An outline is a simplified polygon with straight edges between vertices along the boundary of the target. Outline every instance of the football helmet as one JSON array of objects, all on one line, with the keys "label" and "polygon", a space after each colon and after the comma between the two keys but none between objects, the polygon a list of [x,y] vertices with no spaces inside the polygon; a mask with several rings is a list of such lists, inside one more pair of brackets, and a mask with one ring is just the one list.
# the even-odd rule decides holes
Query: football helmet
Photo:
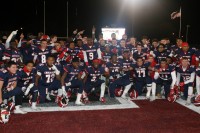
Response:
[{"label": "football helmet", "polygon": [[42,35],[40,39],[41,40],[50,40],[50,37],[47,35]]},{"label": "football helmet", "polygon": [[168,94],[167,100],[172,103],[176,101],[177,97],[177,95],[173,94],[169,95],[171,94]]},{"label": "football helmet", "polygon": [[196,96],[194,102],[195,107],[196,106],[200,106],[200,94]]},{"label": "football helmet", "polygon": [[138,95],[138,92],[137,91],[133,89],[129,94],[129,95],[131,99],[132,100],[137,99]]},{"label": "football helmet", "polygon": [[1,123],[5,124],[9,122],[10,115],[10,111],[8,110],[8,106],[4,105],[6,104],[1,104],[0,107],[0,123]]},{"label": "football helmet", "polygon": [[61,96],[60,98],[58,95],[57,100],[57,102],[58,106],[63,108],[67,106],[69,101],[69,99],[65,97]]}]

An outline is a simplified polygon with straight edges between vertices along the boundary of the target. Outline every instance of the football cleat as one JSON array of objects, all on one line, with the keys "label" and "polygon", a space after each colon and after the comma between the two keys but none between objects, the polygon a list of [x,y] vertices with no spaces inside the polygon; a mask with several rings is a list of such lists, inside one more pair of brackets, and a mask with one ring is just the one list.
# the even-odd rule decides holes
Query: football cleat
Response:
[{"label": "football cleat", "polygon": [[76,100],[75,105],[81,106],[86,105],[80,101],[78,103]]},{"label": "football cleat", "polygon": [[200,95],[197,95],[195,98],[194,103],[192,103],[196,106],[200,106]]},{"label": "football cleat", "polygon": [[99,100],[100,102],[105,103],[106,101],[107,100],[103,97],[102,96]]}]

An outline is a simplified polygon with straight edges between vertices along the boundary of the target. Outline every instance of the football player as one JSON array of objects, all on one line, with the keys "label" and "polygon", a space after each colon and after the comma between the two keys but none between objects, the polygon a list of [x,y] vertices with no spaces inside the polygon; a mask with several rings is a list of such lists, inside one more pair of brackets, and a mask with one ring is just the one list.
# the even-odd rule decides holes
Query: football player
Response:
[{"label": "football player", "polygon": [[98,87],[100,87],[101,91],[100,92],[100,98],[99,100],[104,103],[105,101],[106,103],[106,101],[104,97],[105,89],[105,81],[100,79],[102,77],[100,76],[106,75],[107,71],[108,73],[108,68],[103,68],[105,67],[100,66],[99,61],[100,60],[96,59],[94,61],[93,59],[93,63],[92,66],[88,66],[86,69],[86,76],[87,74],[85,81],[86,81],[85,84],[85,91],[87,94],[90,93],[93,88],[96,89]]},{"label": "football player", "polygon": [[60,72],[56,66],[54,65],[55,61],[55,60],[54,56],[51,56],[51,55],[47,57],[47,62],[43,64],[42,63],[38,65],[36,69],[37,71],[36,77],[35,80],[35,85],[38,89],[40,96],[40,102],[43,103],[45,102],[45,99],[52,100],[48,97],[49,92],[51,92],[51,90],[58,90],[58,96],[61,96],[62,94],[62,90],[60,84]]},{"label": "football player", "polygon": [[27,62],[26,61],[24,68],[19,70],[17,73],[18,77],[18,81],[17,86],[23,89],[21,90],[23,91],[25,96],[26,96],[30,93],[32,95],[31,104],[31,108],[34,110],[38,110],[38,107],[37,109],[36,104],[38,96],[38,91],[37,87],[34,87],[34,81],[36,72],[33,67],[34,67],[34,63],[31,61]]},{"label": "football player", "polygon": [[63,94],[66,98],[69,98],[67,94],[67,93],[69,89],[78,88],[77,93],[78,91],[77,97],[75,103],[77,105],[85,105],[81,102],[81,98],[83,91],[83,83],[82,79],[85,77],[85,73],[82,72],[80,67],[79,66],[79,59],[80,58],[76,57],[72,59],[72,63],[69,65],[64,66],[64,73],[61,78],[61,82]]},{"label": "football player", "polygon": [[7,103],[9,98],[12,98],[14,95],[15,107],[14,113],[19,114],[24,114],[28,113],[24,111],[20,108],[22,96],[21,94],[23,93],[21,88],[19,87],[17,87],[17,82],[18,78],[17,73],[17,64],[15,62],[11,61],[7,63],[7,69],[3,70],[0,71],[0,104],[4,104],[3,101],[3,99],[6,105]]},{"label": "football player", "polygon": [[138,57],[136,61],[136,64],[132,64],[130,68],[130,70],[134,70],[134,72],[133,72],[135,75],[136,79],[135,84],[135,88],[139,95],[143,94],[142,93],[142,88],[147,85],[147,91],[146,96],[149,100],[150,97],[150,94],[151,90],[152,80],[150,76],[148,75],[150,67],[150,62],[143,63],[145,62],[143,61],[142,57]]},{"label": "football player", "polygon": [[[123,60],[122,58],[119,62],[121,65],[122,70],[121,73],[121,77],[118,78],[111,83],[110,82],[109,89],[110,97],[115,97],[114,93],[116,88],[119,86],[121,86],[125,87],[123,93],[121,97],[125,99],[127,99],[126,95],[130,89],[131,87],[130,77],[130,73],[129,68],[132,62],[131,60],[130,62],[129,54],[130,56],[129,51],[124,51],[123,54]],[[116,63],[116,61],[112,61],[115,63]],[[115,58],[114,60],[116,60]]]},{"label": "football player", "polygon": [[[193,84],[195,77],[195,67],[192,65],[188,65],[190,64],[188,58],[184,57],[181,60],[181,65],[177,65],[177,70],[176,68],[177,74],[177,80],[176,85],[179,86],[183,86],[184,88],[184,96],[187,100],[186,105],[192,104],[191,103],[191,99],[193,92]],[[182,77],[183,81],[181,82],[180,83]]]},{"label": "football player", "polygon": [[156,89],[156,85],[158,84],[162,86],[164,86],[165,96],[165,98],[167,98],[171,90],[171,93],[174,89],[174,86],[176,82],[176,74],[175,67],[172,66],[167,64],[167,63],[166,59],[162,59],[160,63],[161,64],[156,65],[155,67],[155,71],[156,71],[154,75],[154,79],[152,83],[152,98],[149,100],[154,101],[155,99]]},{"label": "football player", "polygon": [[101,58],[101,53],[100,46],[97,44],[93,42],[92,38],[87,38],[87,44],[85,44],[83,45],[83,49],[84,61],[87,66],[90,64],[91,65],[93,60],[96,59],[100,59],[101,61],[102,56]]}]

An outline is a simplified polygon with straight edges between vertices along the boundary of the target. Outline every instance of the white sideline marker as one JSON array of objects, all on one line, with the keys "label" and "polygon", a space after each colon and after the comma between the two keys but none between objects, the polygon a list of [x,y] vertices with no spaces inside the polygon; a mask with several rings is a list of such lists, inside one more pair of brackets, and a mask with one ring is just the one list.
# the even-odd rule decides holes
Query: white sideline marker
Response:
[{"label": "white sideline marker", "polygon": [[129,100],[125,100],[119,97],[120,98],[115,98],[122,104],[106,105],[101,105],[87,106],[87,104],[84,106],[68,106],[64,108],[58,107],[37,107],[42,110],[36,111],[32,110],[31,107],[24,107],[23,110],[29,112],[46,112],[63,111],[73,111],[90,110],[102,110],[119,109],[124,109],[139,108],[139,106],[138,106],[133,102]]},{"label": "white sideline marker", "polygon": [[193,111],[198,113],[199,115],[200,113],[200,107],[195,106],[192,102],[190,105],[186,105],[186,101],[180,98],[176,100],[176,102],[185,107]]}]

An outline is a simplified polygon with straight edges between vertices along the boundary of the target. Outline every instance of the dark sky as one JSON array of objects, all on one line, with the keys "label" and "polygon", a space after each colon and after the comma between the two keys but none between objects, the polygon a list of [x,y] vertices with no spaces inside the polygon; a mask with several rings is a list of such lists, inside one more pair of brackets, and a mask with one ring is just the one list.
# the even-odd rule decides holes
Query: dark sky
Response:
[{"label": "dark sky", "polygon": [[[190,25],[189,32],[189,42],[195,44],[200,43],[199,39],[198,34],[200,30],[200,23],[197,19],[199,16],[198,11],[199,13],[198,0],[130,0],[69,0],[69,35],[74,29],[85,30],[86,35],[91,35],[91,29],[93,25],[97,28],[97,32],[100,32],[102,27],[106,26],[125,27],[128,35],[131,36],[133,35],[139,38],[143,35],[147,35],[152,38],[156,38],[160,39],[163,37],[169,37],[173,39],[178,36],[179,24],[179,18],[172,20],[170,18],[170,14],[174,11],[178,11],[181,5],[182,9],[182,31],[183,39],[185,39],[186,29],[186,25]],[[43,31],[43,20],[44,0],[18,0],[16,1],[7,1],[1,2],[0,13],[0,31],[9,31],[17,29],[23,27],[25,33],[31,33],[35,34],[40,31]],[[46,33],[50,35],[52,34],[56,34],[59,36],[66,36],[67,30],[67,7],[66,0],[46,0]],[[134,3],[134,1],[143,1],[143,3]],[[174,37],[171,33],[175,33]]]}]

